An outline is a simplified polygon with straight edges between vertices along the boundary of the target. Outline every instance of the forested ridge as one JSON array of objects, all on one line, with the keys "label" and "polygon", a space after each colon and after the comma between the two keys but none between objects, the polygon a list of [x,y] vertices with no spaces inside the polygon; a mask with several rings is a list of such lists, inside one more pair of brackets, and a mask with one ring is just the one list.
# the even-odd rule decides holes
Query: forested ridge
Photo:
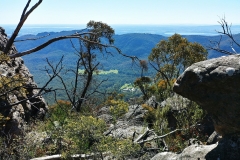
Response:
[{"label": "forested ridge", "polygon": [[[58,61],[60,56],[63,55],[65,56],[64,60],[67,67],[73,67],[75,62],[74,53],[73,55],[74,50],[72,47],[70,40],[63,40],[55,43],[33,54],[28,55],[24,57],[25,63],[28,67],[34,76],[36,82],[41,85],[45,83],[46,79],[45,72],[39,69],[47,65],[46,62],[46,57],[53,62]],[[98,59],[102,66],[102,70],[107,70],[116,69],[120,72],[118,74],[102,75],[97,76],[102,79],[107,78],[109,79],[101,87],[101,89],[118,90],[125,84],[129,83],[133,83],[134,79],[139,76],[138,67],[132,63],[131,59],[122,56],[116,53],[115,54],[104,56],[101,54],[97,55]],[[146,60],[148,59],[148,56],[152,49],[159,41],[168,39],[165,37],[160,35],[140,33],[128,33],[130,34],[116,35],[113,36],[115,41],[114,44],[124,53],[132,56],[136,56],[141,59]],[[26,35],[18,37],[17,40],[22,40],[30,38],[34,39],[43,36],[47,36],[38,40],[30,41],[22,41],[15,43],[16,47],[20,51],[26,50],[32,47],[37,46],[54,37],[62,36],[66,35],[73,34],[80,31],[74,30],[73,31],[51,32],[46,32],[40,33],[36,35]],[[208,36],[190,35],[184,36],[183,37],[187,38],[191,42],[196,42],[202,45],[206,48],[211,45],[210,41],[218,41],[220,36]],[[226,50],[232,50],[229,46],[229,39],[225,36],[223,36],[221,47]],[[219,57],[224,55],[224,54],[211,50],[209,50],[208,59]],[[150,66],[147,75],[153,78],[154,73],[154,69]],[[236,39],[240,38],[240,35],[234,35]],[[76,44],[78,43],[77,40],[71,40]]]}]

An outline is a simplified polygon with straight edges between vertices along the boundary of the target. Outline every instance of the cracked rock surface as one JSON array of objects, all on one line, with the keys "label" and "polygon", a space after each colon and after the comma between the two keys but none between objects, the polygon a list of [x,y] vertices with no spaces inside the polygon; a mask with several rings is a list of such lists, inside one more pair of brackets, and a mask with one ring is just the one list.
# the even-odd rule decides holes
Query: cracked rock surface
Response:
[{"label": "cracked rock surface", "polygon": [[233,55],[229,56],[225,56],[196,63],[187,68],[181,76],[177,80],[174,85],[173,90],[177,93],[187,98],[196,102],[211,115],[214,122],[215,130],[224,136],[225,135],[239,133],[240,131],[240,67],[240,55]]},{"label": "cracked rock surface", "polygon": [[[28,69],[24,64],[23,58],[15,58],[7,62],[0,64],[0,77],[6,77],[10,78],[17,74],[21,76],[25,80],[23,85],[27,88],[25,93],[21,93],[17,91],[13,91],[9,93],[7,98],[7,102],[0,97],[0,113],[5,116],[10,117],[10,119],[6,125],[5,132],[8,133],[20,134],[24,123],[29,121],[31,117],[38,118],[43,118],[48,110],[48,107],[43,97],[37,96],[26,101],[22,101],[23,100],[29,98],[39,91],[36,90],[37,86],[33,79],[33,77],[30,73]],[[0,50],[2,52],[8,41],[8,38],[6,34],[4,29],[0,26]],[[8,54],[16,54],[18,49],[13,45],[10,50]],[[6,105],[12,106],[6,108]],[[12,105],[16,103],[20,104]],[[19,103],[21,101],[23,102]]]}]

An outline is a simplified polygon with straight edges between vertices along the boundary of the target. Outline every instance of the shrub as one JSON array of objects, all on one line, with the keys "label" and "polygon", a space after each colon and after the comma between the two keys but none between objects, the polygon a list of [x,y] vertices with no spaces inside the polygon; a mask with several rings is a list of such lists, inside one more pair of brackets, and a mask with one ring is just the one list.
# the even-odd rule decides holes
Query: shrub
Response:
[{"label": "shrub", "polygon": [[123,115],[128,112],[128,105],[129,107],[128,103],[127,103],[122,100],[117,100],[111,99],[113,100],[108,100],[106,104],[110,106],[110,111],[111,115],[115,118],[113,119],[117,119]]},{"label": "shrub", "polygon": [[[133,142],[127,139],[123,140],[116,139],[112,137],[103,136],[103,132],[107,130],[107,126],[104,120],[90,116],[82,115],[78,113],[69,111],[71,106],[69,102],[63,101],[58,101],[56,105],[51,106],[50,109],[49,117],[46,122],[39,126],[36,130],[35,135],[44,135],[45,139],[40,146],[36,144],[34,150],[32,147],[32,151],[39,156],[57,154],[62,154],[62,158],[69,159],[70,155],[77,154],[90,154],[92,153],[97,154],[97,153],[101,154],[107,152],[112,156],[117,157],[123,157],[132,154],[139,149],[139,145],[131,143]],[[124,107],[126,112],[127,103],[123,103],[123,101],[118,101],[112,100],[111,104],[120,108]],[[36,141],[34,143],[41,143]],[[28,139],[29,141],[33,140]]]},{"label": "shrub", "polygon": [[[159,135],[164,135],[176,129],[177,129],[175,133],[170,134],[164,138],[165,141],[168,146],[169,150],[175,152],[179,152],[183,150],[187,145],[187,141],[191,138],[196,138],[200,140],[206,140],[206,139],[205,135],[201,135],[197,129],[196,127],[198,122],[203,118],[205,114],[201,108],[195,103],[184,98],[180,96],[174,95],[176,96],[171,97],[164,101],[164,106],[157,108],[154,116],[151,116],[156,120],[153,127],[155,132]],[[168,119],[169,115],[170,114],[176,121],[176,128],[169,128],[170,123]]]},{"label": "shrub", "polygon": [[148,111],[144,116],[144,121],[147,122],[148,125],[151,129],[154,125],[154,121],[155,123],[157,119],[156,118],[156,113],[155,115],[156,109],[152,108],[154,107],[149,106],[146,104],[142,104],[142,107]]}]

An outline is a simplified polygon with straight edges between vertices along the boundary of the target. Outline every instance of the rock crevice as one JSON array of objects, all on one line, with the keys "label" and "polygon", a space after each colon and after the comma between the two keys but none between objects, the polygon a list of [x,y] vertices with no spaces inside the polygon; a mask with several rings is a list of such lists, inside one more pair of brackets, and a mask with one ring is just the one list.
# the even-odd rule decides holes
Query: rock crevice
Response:
[{"label": "rock crevice", "polygon": [[[31,117],[38,118],[42,118],[48,110],[48,107],[44,100],[42,96],[37,96],[33,98],[30,98],[38,92],[37,88],[37,84],[34,82],[32,73],[30,75],[29,69],[25,66],[22,58],[15,58],[5,62],[1,62],[0,67],[0,79],[5,77],[11,79],[18,74],[19,78],[18,79],[14,79],[14,81],[22,81],[25,89],[22,91],[25,93],[22,93],[18,90],[14,90],[9,93],[5,98],[0,97],[0,113],[5,116],[10,117],[10,119],[7,123],[5,128],[5,132],[12,132],[18,134],[21,130],[24,123],[29,121]],[[6,47],[7,41],[8,43],[8,38],[6,34],[4,29],[0,26],[0,51],[3,51],[4,47]],[[8,54],[16,54],[18,49],[13,45],[10,50]],[[29,100],[23,100],[29,98]],[[20,104],[12,105],[16,103]],[[8,106],[13,106],[11,107],[5,107]],[[7,103],[6,101],[7,98]]]}]

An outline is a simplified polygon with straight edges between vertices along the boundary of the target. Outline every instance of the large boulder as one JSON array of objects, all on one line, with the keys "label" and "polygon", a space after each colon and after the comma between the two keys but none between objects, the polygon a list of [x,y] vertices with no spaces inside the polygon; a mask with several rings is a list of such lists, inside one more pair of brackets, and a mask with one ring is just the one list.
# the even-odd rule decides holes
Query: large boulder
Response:
[{"label": "large boulder", "polygon": [[126,139],[130,138],[131,139],[135,139],[147,129],[147,128],[144,124],[144,116],[147,111],[140,105],[130,105],[127,113],[125,113],[125,114],[114,121],[110,113],[109,108],[110,107],[105,107],[101,108],[98,112],[98,118],[104,119],[109,125],[110,126],[108,130],[103,134],[112,136],[116,138],[121,138]]},{"label": "large boulder", "polygon": [[[5,132],[18,134],[22,131],[23,125],[27,122],[32,118],[43,118],[48,109],[48,107],[43,97],[39,96],[33,96],[38,93],[37,86],[33,79],[33,77],[30,73],[28,69],[24,64],[23,58],[14,58],[9,61],[5,62],[1,62],[0,67],[0,78],[2,79],[5,77],[10,79],[16,75],[20,75],[21,79],[18,80],[23,82],[26,89],[21,91],[25,93],[22,93],[18,90],[14,90],[5,95],[8,97],[3,98],[3,95],[1,95],[0,100],[0,114],[10,118],[5,127]],[[7,35],[5,34],[5,30],[0,26],[0,52],[3,50],[7,43],[8,39]],[[10,50],[8,54],[13,54],[18,53],[14,45],[13,45]],[[27,100],[29,97],[33,97],[31,99]]]},{"label": "large boulder", "polygon": [[[105,136],[111,136],[117,139],[130,139],[134,143],[135,143],[145,147],[144,151],[140,153],[137,153],[139,157],[139,159],[149,159],[155,155],[159,147],[158,144],[160,144],[160,140],[159,139],[157,144],[154,139],[156,135],[153,131],[148,128],[146,122],[144,122],[144,118],[148,111],[141,105],[136,104],[134,105],[130,105],[128,108],[128,112],[123,115],[117,119],[114,120],[112,117],[108,106],[103,107],[97,112],[98,118],[104,119],[107,123],[109,127],[107,131],[103,132]],[[127,157],[127,159],[131,159],[133,158]],[[152,148],[148,150],[146,148]]]},{"label": "large boulder", "polygon": [[[179,154],[178,154],[171,152],[163,152],[159,153],[152,158],[151,160],[197,160],[208,159],[206,157],[209,152],[210,151],[216,148],[217,144],[209,145],[201,145],[195,144],[186,148]],[[221,158],[217,156],[219,155],[212,157],[211,158],[218,160],[216,159]],[[210,158],[209,160],[211,160]]]},{"label": "large boulder", "polygon": [[204,159],[209,160],[239,160],[240,158],[240,151],[239,146],[240,138],[236,136],[227,136],[224,138],[219,142],[214,144],[208,145],[197,144],[193,144],[187,147],[180,153],[179,154],[171,152],[162,152],[155,155],[151,160],[200,160]]},{"label": "large boulder", "polygon": [[181,76],[177,80],[174,85],[173,90],[177,93],[187,98],[196,102],[204,109],[210,114],[214,122],[214,126],[216,131],[224,136],[231,134],[240,133],[240,82],[240,55],[232,55],[230,56],[225,56],[196,63],[187,68]]}]

